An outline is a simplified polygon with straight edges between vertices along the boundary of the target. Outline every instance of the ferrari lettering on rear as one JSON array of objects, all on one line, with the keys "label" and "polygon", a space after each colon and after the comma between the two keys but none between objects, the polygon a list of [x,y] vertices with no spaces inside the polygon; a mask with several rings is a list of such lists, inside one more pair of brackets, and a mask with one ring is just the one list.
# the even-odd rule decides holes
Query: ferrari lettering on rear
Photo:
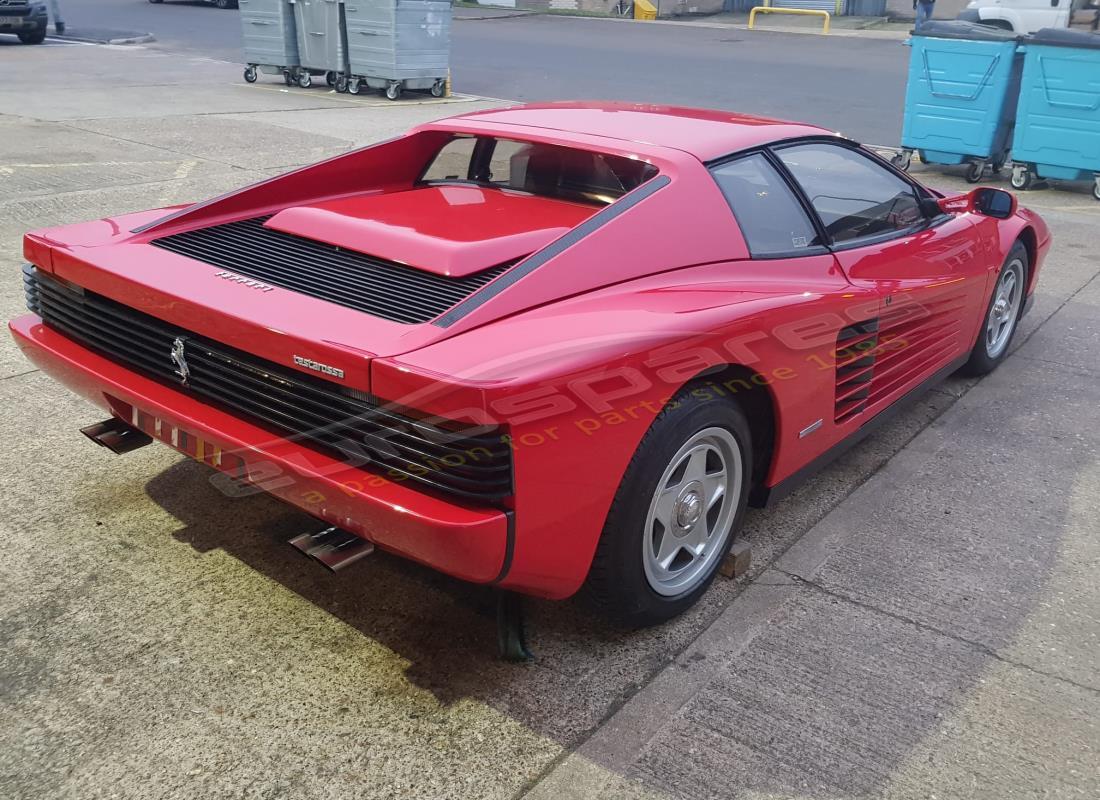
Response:
[{"label": "ferrari lettering on rear", "polygon": [[220,271],[215,275],[217,277],[266,292],[271,291],[276,287],[269,284],[235,273],[227,271]]}]

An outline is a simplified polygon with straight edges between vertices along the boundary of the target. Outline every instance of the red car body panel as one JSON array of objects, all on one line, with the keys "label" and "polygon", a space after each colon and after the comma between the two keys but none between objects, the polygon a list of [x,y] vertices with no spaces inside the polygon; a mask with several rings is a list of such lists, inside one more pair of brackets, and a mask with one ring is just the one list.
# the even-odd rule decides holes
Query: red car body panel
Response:
[{"label": "red car body panel", "polygon": [[443,275],[464,276],[527,255],[549,244],[595,213],[594,207],[508,191],[460,185],[427,187],[405,191],[352,196],[284,209],[265,223],[265,227],[309,238]]},{"label": "red car body panel", "polygon": [[[829,135],[818,128],[717,112],[620,105],[548,105],[478,113],[424,125],[405,137],[348,154],[198,205],[28,233],[24,254],[38,269],[175,325],[302,373],[296,355],[343,370],[343,384],[417,415],[500,426],[512,452],[514,495],[494,507],[435,496],[394,475],[350,467],[104,358],[27,315],[10,324],[28,357],[50,374],[124,420],[136,408],[258,465],[260,487],[386,548],[456,576],[552,598],[568,597],[582,585],[622,474],[656,415],[686,383],[716,395],[764,392],[775,424],[771,447],[759,451],[761,488],[784,486],[853,437],[906,394],[955,365],[975,341],[995,276],[1012,244],[1022,238],[1031,254],[1030,295],[1051,238],[1040,217],[1024,209],[1003,221],[968,212],[898,240],[794,258],[751,259],[739,225],[703,161],[782,139]],[[263,291],[218,278],[219,268],[149,244],[162,236],[271,213],[268,226],[440,274],[463,275],[519,257],[519,264],[432,322],[403,325],[278,287]],[[456,132],[567,146],[648,161],[660,175],[604,209],[474,187],[418,187],[417,180],[434,153]],[[845,397],[837,385],[838,333],[871,317],[880,321],[875,382],[863,412],[844,418]]]}]

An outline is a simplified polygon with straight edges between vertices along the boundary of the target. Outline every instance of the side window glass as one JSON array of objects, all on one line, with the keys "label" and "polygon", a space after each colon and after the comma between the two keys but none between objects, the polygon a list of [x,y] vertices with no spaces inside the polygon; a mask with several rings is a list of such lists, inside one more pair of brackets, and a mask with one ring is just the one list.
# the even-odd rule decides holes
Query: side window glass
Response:
[{"label": "side window glass", "polygon": [[776,153],[803,189],[833,241],[840,243],[908,230],[925,220],[917,196],[912,186],[870,159],[851,149],[823,143],[813,143],[777,149]]},{"label": "side window glass", "polygon": [[753,257],[795,254],[801,250],[822,244],[810,220],[799,202],[783,179],[762,154],[755,154],[726,163],[712,169],[714,177],[732,209]]},{"label": "side window glass", "polygon": [[441,148],[424,174],[422,180],[427,181],[454,180],[466,180],[476,141],[474,137],[459,137],[451,140]]}]

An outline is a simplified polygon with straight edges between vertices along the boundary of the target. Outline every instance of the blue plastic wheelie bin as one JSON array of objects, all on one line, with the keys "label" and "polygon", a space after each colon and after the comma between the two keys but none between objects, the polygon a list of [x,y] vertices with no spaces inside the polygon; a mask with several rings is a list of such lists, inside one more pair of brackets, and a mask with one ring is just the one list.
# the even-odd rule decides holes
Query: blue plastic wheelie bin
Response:
[{"label": "blue plastic wheelie bin", "polygon": [[922,26],[906,43],[912,48],[905,101],[901,152],[892,159],[896,166],[907,169],[915,151],[923,162],[947,165],[969,164],[966,178],[972,182],[979,182],[987,165],[998,171],[1007,161],[1014,123],[1023,62],[1020,37],[1009,31],[962,21],[931,21]]},{"label": "blue plastic wheelie bin", "polygon": [[1093,196],[1100,201],[1100,35],[1085,31],[1065,29],[1042,29],[1028,38],[1017,116],[1020,121],[1015,132],[1012,147],[1013,168],[1012,185],[1019,190],[1029,188],[1038,177],[1067,180],[1086,180],[1093,177]]}]

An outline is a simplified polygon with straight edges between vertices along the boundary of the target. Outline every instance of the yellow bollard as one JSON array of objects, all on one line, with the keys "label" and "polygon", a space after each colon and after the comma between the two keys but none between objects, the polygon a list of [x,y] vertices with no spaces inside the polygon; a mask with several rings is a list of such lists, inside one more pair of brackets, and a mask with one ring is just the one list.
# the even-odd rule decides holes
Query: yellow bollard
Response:
[{"label": "yellow bollard", "polygon": [[755,19],[758,12],[764,14],[774,13],[800,15],[806,15],[821,16],[823,19],[823,26],[822,33],[827,34],[830,32],[830,24],[831,16],[829,12],[822,10],[789,8],[777,7],[767,5],[765,6],[758,6],[751,9],[749,18],[748,27],[750,30],[755,28]]}]

